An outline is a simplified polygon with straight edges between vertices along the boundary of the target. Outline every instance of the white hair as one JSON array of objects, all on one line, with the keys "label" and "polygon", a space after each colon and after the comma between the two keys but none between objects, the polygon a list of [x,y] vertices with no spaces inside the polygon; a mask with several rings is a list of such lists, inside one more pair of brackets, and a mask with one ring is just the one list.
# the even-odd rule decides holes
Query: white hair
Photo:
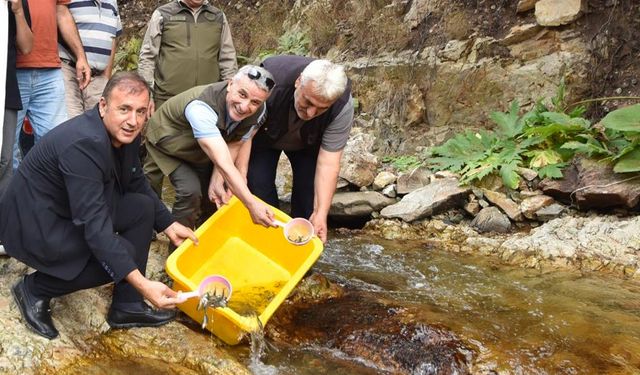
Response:
[{"label": "white hair", "polygon": [[335,100],[343,94],[347,85],[347,77],[343,66],[331,62],[327,60],[320,59],[312,61],[300,74],[300,84],[303,85],[311,81],[315,83],[315,93],[325,99],[331,101]]}]

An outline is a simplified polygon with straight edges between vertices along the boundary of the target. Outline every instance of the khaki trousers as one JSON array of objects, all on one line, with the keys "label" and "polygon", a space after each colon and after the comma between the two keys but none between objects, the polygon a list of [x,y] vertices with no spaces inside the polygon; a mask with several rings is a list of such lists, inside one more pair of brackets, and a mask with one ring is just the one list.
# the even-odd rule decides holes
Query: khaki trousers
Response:
[{"label": "khaki trousers", "polygon": [[79,115],[92,108],[98,103],[108,79],[103,75],[92,77],[90,83],[84,90],[80,90],[76,76],[76,68],[63,61],[61,65],[64,79],[65,93],[65,101],[69,118]]}]

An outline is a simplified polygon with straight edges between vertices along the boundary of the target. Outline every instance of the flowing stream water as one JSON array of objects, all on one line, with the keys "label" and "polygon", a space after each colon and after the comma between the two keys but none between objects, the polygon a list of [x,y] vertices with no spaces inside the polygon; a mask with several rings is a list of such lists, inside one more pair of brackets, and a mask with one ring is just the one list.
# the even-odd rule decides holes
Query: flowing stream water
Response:
[{"label": "flowing stream water", "polygon": [[[495,258],[455,254],[414,242],[387,241],[360,237],[334,235],[314,269],[341,283],[406,305],[420,306],[423,321],[448,327],[478,351],[475,371],[486,373],[498,372],[512,374],[640,374],[640,283],[599,274],[582,274],[578,272],[558,271],[544,273],[534,270],[502,265]],[[257,374],[329,374],[380,373],[374,368],[365,366],[353,367],[353,357],[346,361],[342,353],[318,347],[302,347],[294,349],[267,350],[261,361],[251,360],[252,371]],[[238,347],[238,354],[249,359],[248,348]]]},{"label": "flowing stream water", "polygon": [[[565,271],[542,272],[501,264],[496,258],[453,253],[417,242],[387,241],[366,236],[333,234],[314,269],[341,284],[419,311],[418,321],[448,328],[476,352],[473,373],[489,374],[640,374],[640,283],[596,273],[587,274]],[[278,347],[262,337],[261,332],[252,336],[251,345],[243,344],[226,348],[256,375],[377,374],[386,373],[365,359],[352,357],[335,349],[307,345],[288,348]],[[194,372],[177,369],[177,364],[162,364],[152,360],[136,359],[135,362],[101,362],[82,368],[80,373],[109,374],[131,373],[184,374]],[[416,368],[415,374],[431,374]],[[356,309],[352,314],[362,314],[365,310]]]}]

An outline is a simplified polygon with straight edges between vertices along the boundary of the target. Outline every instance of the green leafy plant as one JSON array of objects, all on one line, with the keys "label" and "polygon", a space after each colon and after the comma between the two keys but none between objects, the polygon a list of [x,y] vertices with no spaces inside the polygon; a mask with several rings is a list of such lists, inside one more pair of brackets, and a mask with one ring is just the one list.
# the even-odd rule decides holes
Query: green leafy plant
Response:
[{"label": "green leafy plant", "polygon": [[310,39],[305,32],[297,29],[291,29],[293,30],[288,30],[278,38],[278,47],[274,50],[270,50],[264,51],[259,54],[259,59],[262,60],[273,55],[280,54],[285,54],[305,56],[309,54]]},{"label": "green leafy plant", "polygon": [[537,172],[540,178],[562,178],[562,169],[578,150],[577,145],[563,146],[578,139],[591,140],[592,147],[599,147],[596,137],[596,133],[589,121],[581,117],[586,109],[578,107],[569,113],[564,113],[565,105],[565,84],[561,82],[556,95],[551,101],[552,109],[538,101],[531,110],[519,117],[519,105],[517,101],[512,102],[508,112],[493,112],[490,117],[497,124],[496,131],[467,132],[455,136],[440,146],[432,147],[427,164],[437,170],[448,170],[461,174],[461,183],[470,183],[481,180],[492,173],[500,176],[505,186],[514,189],[521,183],[520,170],[523,166]]},{"label": "green leafy plant", "polygon": [[416,156],[410,155],[403,155],[405,156],[391,157],[387,156],[382,159],[383,163],[391,164],[395,169],[401,172],[407,171],[422,165],[422,161]]},{"label": "green leafy plant", "polygon": [[126,44],[122,44],[116,53],[114,57],[114,64],[115,68],[114,71],[129,71],[137,69],[139,56],[139,52],[142,44],[142,40],[136,37],[132,37]]}]

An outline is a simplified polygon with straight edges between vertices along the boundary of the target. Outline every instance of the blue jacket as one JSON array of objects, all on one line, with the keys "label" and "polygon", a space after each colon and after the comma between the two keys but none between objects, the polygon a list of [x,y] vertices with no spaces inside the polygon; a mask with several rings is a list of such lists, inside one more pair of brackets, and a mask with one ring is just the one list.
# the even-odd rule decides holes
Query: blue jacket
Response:
[{"label": "blue jacket", "polygon": [[119,149],[121,163],[115,163],[116,154],[97,107],[58,126],[45,135],[27,155],[21,164],[0,202],[0,239],[9,255],[40,271],[65,280],[71,280],[79,274],[93,255],[108,271],[117,283],[137,267],[122,238],[114,232],[112,218],[116,194],[136,192],[148,195],[155,201],[155,230],[162,231],[173,222],[172,216],[150,187],[142,171],[138,154],[140,139]]}]

